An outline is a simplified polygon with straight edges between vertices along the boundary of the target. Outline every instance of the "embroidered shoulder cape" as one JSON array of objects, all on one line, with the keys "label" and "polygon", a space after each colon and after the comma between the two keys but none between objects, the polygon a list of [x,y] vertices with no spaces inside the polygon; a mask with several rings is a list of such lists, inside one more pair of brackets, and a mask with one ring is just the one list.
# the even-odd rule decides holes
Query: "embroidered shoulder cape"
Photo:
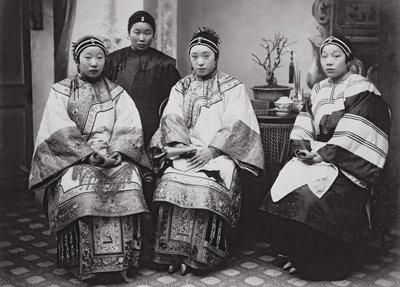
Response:
[{"label": "embroidered shoulder cape", "polygon": [[210,79],[204,80],[193,74],[187,76],[179,81],[172,89],[168,103],[164,111],[159,128],[152,139],[149,148],[160,148],[177,143],[183,143],[187,145],[195,145],[205,147],[211,146],[217,148],[224,154],[230,157],[239,167],[247,170],[256,176],[260,174],[264,168],[263,150],[258,123],[243,84],[234,78],[217,70]]},{"label": "embroidered shoulder cape", "polygon": [[244,85],[229,75],[216,71],[211,78],[205,79],[200,78],[193,74],[184,78],[177,83],[172,90],[159,127],[150,144],[150,150],[156,151],[165,147],[180,143],[199,149],[212,146],[220,151],[221,155],[211,160],[204,166],[195,170],[188,169],[185,159],[177,158],[172,160],[172,166],[165,169],[157,185],[153,200],[157,202],[166,202],[183,208],[208,210],[220,216],[233,226],[237,225],[240,213],[241,195],[237,167],[245,170],[256,176],[260,175],[264,168],[264,159],[260,133],[256,117],[246,93]]},{"label": "embroidered shoulder cape", "polygon": [[118,151],[138,165],[150,168],[150,164],[144,149],[142,128],[139,114],[134,103],[127,93],[119,86],[105,78],[93,84],[83,80],[76,76],[64,80],[53,85],[46,105],[36,141],[29,180],[29,188],[33,190],[43,188],[56,180],[70,167],[79,163],[86,157],[95,151],[108,154]]}]

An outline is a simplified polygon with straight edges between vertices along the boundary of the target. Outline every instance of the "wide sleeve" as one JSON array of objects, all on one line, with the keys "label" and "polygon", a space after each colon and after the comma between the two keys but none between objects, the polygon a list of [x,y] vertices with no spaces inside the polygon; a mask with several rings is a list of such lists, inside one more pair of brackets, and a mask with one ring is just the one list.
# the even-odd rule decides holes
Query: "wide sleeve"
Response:
[{"label": "wide sleeve", "polygon": [[144,146],[143,131],[139,113],[135,104],[126,91],[123,91],[116,100],[115,107],[115,116],[116,118],[109,146],[109,153],[120,152],[140,165],[150,169],[150,162],[146,154]]},{"label": "wide sleeve", "polygon": [[370,184],[374,184],[381,173],[387,157],[389,145],[390,121],[390,112],[388,107],[374,86],[370,83],[366,81],[360,81],[349,86],[345,94],[346,104],[346,110],[342,118],[339,120],[332,137],[327,143],[328,144],[317,151],[325,160],[334,164],[341,169]]},{"label": "wide sleeve", "polygon": [[163,112],[159,127],[153,136],[150,142],[149,147],[150,150],[155,149],[162,149],[163,147],[172,145],[176,143],[182,143],[188,145],[190,144],[189,135],[189,131],[186,125],[184,120],[183,109],[183,102],[184,100],[183,95],[180,91],[183,89],[178,88],[179,83],[172,88],[168,101],[168,102]]},{"label": "wide sleeve", "polygon": [[64,169],[73,165],[95,151],[86,143],[86,140],[70,117],[68,113],[68,103],[69,97],[61,93],[56,92],[53,86],[46,104],[36,141],[31,167],[29,182],[29,189],[33,190],[41,188],[58,178]]},{"label": "wide sleeve", "polygon": [[239,167],[248,171],[255,175],[259,175],[264,168],[264,154],[259,127],[255,114],[248,97],[243,84],[239,84],[231,89],[224,92],[224,112],[222,116],[222,127],[217,131],[209,145],[218,149],[233,159]]},{"label": "wide sleeve", "polygon": [[313,123],[312,104],[312,99],[315,97],[318,84],[316,84],[313,88],[310,98],[308,98],[295,120],[290,136],[290,140],[291,140],[295,149],[302,149],[311,150],[311,144],[316,138],[316,131]]}]

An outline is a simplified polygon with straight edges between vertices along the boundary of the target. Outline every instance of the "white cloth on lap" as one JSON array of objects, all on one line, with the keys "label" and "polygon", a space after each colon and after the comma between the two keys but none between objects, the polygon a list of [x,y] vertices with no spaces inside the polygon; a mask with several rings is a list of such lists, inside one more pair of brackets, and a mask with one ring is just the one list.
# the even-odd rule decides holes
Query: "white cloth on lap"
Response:
[{"label": "white cloth on lap", "polygon": [[338,175],[338,168],[330,163],[323,162],[310,165],[302,163],[298,158],[293,158],[283,167],[278,176],[271,189],[271,195],[273,202],[277,202],[296,189],[306,184],[307,184],[312,192],[320,199],[330,187]]}]

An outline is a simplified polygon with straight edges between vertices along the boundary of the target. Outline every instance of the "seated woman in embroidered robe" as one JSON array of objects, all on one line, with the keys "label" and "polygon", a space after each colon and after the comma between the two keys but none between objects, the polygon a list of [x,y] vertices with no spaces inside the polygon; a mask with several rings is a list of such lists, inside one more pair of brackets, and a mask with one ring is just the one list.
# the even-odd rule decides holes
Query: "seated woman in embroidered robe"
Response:
[{"label": "seated woman in embroidered robe", "polygon": [[140,219],[142,214],[148,212],[142,189],[141,168],[151,169],[150,163],[143,146],[143,133],[139,114],[132,99],[122,88],[101,75],[107,52],[103,42],[94,36],[84,36],[73,45],[73,53],[79,72],[76,76],[60,81],[52,86],[38,133],[32,163],[29,185],[30,190],[46,189],[45,200],[51,231],[56,232],[58,240],[58,266],[71,269],[74,274],[82,279],[87,279],[97,273],[124,271],[131,266],[137,266],[141,244]]},{"label": "seated woman in embroidered robe", "polygon": [[[256,176],[262,172],[264,165],[263,149],[258,124],[243,84],[229,75],[217,70],[217,64],[219,53],[219,36],[210,28],[202,28],[195,33],[189,45],[189,54],[192,66],[195,72],[180,80],[173,88],[162,116],[160,126],[150,142],[150,152],[156,154],[156,158],[163,154],[170,159],[166,161],[156,187],[153,201],[158,204],[158,213],[154,251],[154,262],[166,265],[171,273],[179,268],[182,275],[186,274],[190,268],[204,270],[210,270],[220,265],[228,254],[227,237],[228,228],[236,226],[239,218],[241,199],[241,191],[238,179],[238,169],[244,169]],[[180,150],[187,151],[182,155],[178,155]]]},{"label": "seated woman in embroidered robe", "polygon": [[313,88],[310,98],[297,117],[290,137],[295,147],[297,156],[290,160],[283,168],[264,201],[262,207],[270,216],[272,227],[271,231],[272,245],[277,254],[287,256],[288,261],[284,267],[304,278],[314,280],[343,280],[351,269],[355,239],[368,220],[365,207],[370,195],[370,188],[377,180],[385,163],[388,151],[388,139],[390,128],[390,119],[389,110],[376,87],[364,77],[350,73],[348,64],[354,56],[354,50],[349,39],[339,36],[327,38],[322,44],[320,50],[322,66],[328,78],[316,84]]}]

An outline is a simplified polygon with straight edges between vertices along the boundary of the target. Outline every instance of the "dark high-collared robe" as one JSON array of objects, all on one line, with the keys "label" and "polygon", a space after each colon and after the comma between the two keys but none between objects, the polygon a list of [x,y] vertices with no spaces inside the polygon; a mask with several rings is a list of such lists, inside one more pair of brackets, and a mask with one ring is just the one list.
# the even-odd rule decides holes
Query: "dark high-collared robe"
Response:
[{"label": "dark high-collared robe", "polygon": [[130,47],[126,47],[116,51],[107,56],[107,60],[104,72],[106,76],[126,90],[134,101],[139,111],[143,126],[145,147],[147,146],[151,138],[158,127],[160,120],[159,111],[161,103],[168,97],[172,87],[181,78],[176,68],[176,60],[155,49],[150,47],[144,51],[135,51]]}]

